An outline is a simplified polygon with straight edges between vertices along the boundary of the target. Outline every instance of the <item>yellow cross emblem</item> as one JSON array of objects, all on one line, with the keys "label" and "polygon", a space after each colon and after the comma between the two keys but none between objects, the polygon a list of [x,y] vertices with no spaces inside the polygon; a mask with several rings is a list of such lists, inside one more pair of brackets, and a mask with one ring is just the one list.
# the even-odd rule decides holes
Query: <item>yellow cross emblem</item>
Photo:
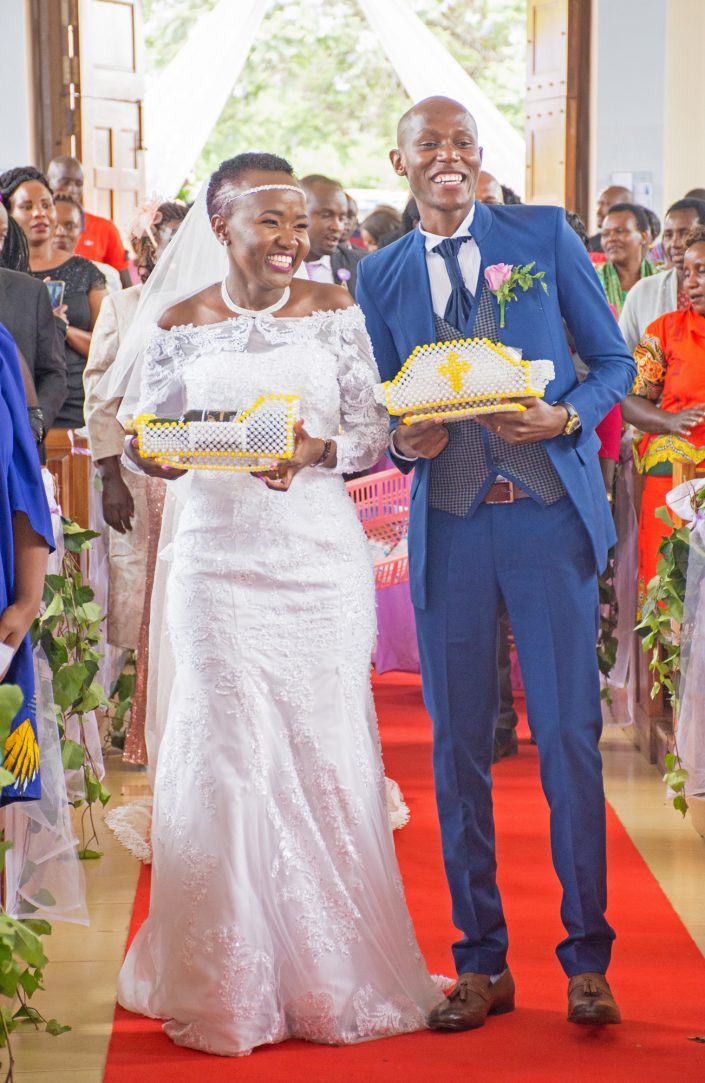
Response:
[{"label": "yellow cross emblem", "polygon": [[463,374],[469,371],[471,367],[470,363],[466,361],[462,361],[457,353],[452,352],[447,355],[446,364],[441,364],[438,368],[439,374],[448,378],[453,391],[458,392],[462,390],[462,380]]}]

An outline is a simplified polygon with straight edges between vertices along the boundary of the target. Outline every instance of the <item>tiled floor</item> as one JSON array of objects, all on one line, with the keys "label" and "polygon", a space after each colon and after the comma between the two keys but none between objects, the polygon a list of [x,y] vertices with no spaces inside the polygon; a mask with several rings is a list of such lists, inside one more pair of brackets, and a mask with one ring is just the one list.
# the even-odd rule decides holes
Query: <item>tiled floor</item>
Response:
[{"label": "tiled floor", "polygon": [[[122,956],[138,872],[138,862],[127,854],[104,826],[99,831],[103,859],[86,863],[91,928],[57,924],[46,945],[50,961],[46,976],[47,990],[33,999],[48,1019],[53,1016],[73,1027],[73,1031],[58,1038],[34,1034],[16,1035],[13,1039],[16,1062],[15,1083],[102,1083],[115,999],[116,980]],[[667,802],[657,770],[647,764],[620,730],[607,731],[603,745],[607,794],[612,806],[701,950],[705,955],[705,841],[696,834],[689,820],[683,821]],[[145,794],[145,776],[114,761],[109,767],[109,784],[114,796],[112,804]]]}]

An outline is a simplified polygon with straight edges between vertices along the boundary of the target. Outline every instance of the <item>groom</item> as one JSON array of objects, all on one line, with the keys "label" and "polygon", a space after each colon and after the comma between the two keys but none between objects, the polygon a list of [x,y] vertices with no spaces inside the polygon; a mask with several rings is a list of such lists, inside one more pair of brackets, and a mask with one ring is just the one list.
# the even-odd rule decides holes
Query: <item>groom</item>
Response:
[{"label": "groom", "polygon": [[[415,608],[425,699],[434,727],[434,770],[445,866],[452,897],[454,922],[463,936],[453,947],[459,978],[446,1003],[431,1014],[431,1027],[459,1031],[481,1026],[487,1016],[514,1009],[514,983],[506,962],[507,931],[497,885],[490,771],[498,706],[497,627],[502,605],[507,607],[521,664],[529,715],[540,753],[542,785],[549,803],[553,862],[563,888],[561,915],[567,934],[556,951],[568,978],[568,1019],[577,1023],[618,1023],[621,1017],[605,977],[615,934],[606,920],[605,814],[600,752],[601,715],[596,643],[599,621],[597,579],[615,535],[598,463],[596,425],[631,388],[635,369],[584,249],[558,207],[488,206],[474,201],[482,154],[474,119],[460,103],[432,97],[409,109],[398,125],[398,147],[389,154],[396,174],[407,178],[420,212],[420,228],[360,263],[357,292],[383,379],[392,379],[417,344],[477,335],[521,349],[526,359],[551,358],[556,372],[543,400],[527,399],[524,413],[496,414],[446,425],[431,420],[393,429],[391,448],[401,470],[415,468],[409,537],[411,590]],[[546,276],[547,294],[536,284],[507,306],[505,330],[499,330],[499,307],[484,278],[488,266],[531,263]],[[567,342],[565,324],[591,374],[578,386]]]}]

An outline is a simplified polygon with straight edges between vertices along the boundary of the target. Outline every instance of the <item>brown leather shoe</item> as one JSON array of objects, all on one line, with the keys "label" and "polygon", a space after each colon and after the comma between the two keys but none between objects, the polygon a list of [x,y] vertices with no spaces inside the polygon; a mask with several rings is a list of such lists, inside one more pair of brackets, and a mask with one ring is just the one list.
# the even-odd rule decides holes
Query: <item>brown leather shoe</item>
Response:
[{"label": "brown leather shoe", "polygon": [[621,1014],[604,975],[596,972],[587,972],[570,978],[568,988],[568,1021],[573,1023],[593,1025],[621,1024]]},{"label": "brown leather shoe", "polygon": [[430,1030],[463,1031],[482,1027],[488,1015],[504,1014],[515,1009],[515,984],[508,968],[496,982],[492,983],[488,975],[471,972],[461,974],[456,984],[450,992],[445,1002],[433,1009],[428,1020]]}]

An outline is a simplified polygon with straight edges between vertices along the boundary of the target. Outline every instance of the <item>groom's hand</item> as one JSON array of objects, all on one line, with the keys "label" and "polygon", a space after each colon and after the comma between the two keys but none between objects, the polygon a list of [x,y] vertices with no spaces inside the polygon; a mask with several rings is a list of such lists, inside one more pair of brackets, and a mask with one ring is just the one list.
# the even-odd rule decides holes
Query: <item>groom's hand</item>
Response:
[{"label": "groom's hand", "polygon": [[481,415],[476,418],[477,423],[493,432],[508,443],[516,445],[527,444],[556,437],[562,433],[568,420],[568,411],[561,405],[551,405],[540,399],[531,397],[519,400],[526,410],[520,412],[505,412]]},{"label": "groom's hand", "polygon": [[404,424],[404,414],[394,431],[393,442],[395,449],[403,456],[407,458],[435,458],[446,448],[449,439],[447,428],[441,420],[436,419],[419,421],[409,425]]}]

